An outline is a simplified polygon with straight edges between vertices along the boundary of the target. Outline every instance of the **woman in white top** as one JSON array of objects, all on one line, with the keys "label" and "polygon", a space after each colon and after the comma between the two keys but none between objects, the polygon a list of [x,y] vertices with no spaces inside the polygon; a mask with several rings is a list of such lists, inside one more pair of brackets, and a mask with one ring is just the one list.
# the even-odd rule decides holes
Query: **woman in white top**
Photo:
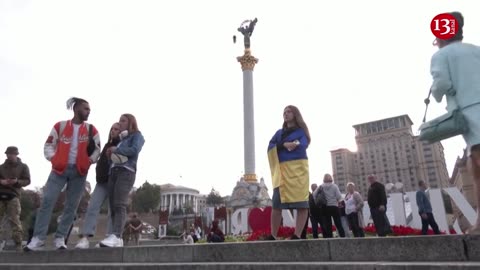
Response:
[{"label": "woman in white top", "polygon": [[350,182],[347,185],[347,193],[345,197],[345,210],[349,224],[355,237],[364,237],[363,224],[363,218],[362,211],[364,202],[360,194],[356,190],[355,192],[355,187],[354,183]]}]

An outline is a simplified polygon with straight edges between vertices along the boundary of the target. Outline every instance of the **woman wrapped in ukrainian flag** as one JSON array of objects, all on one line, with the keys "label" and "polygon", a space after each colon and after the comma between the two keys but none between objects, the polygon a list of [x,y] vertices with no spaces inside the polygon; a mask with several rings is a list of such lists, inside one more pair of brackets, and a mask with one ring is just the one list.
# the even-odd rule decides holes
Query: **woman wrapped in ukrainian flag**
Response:
[{"label": "woman wrapped in ukrainian flag", "polygon": [[308,217],[309,179],[309,168],[307,155],[306,151],[310,143],[310,137],[307,125],[306,125],[298,108],[294,106],[290,105],[285,108],[283,113],[284,121],[282,129],[278,130],[270,141],[268,148],[268,155],[271,171],[273,188],[271,226],[271,235],[266,239],[275,241],[282,218],[282,209],[297,209],[297,214],[295,232],[290,239],[300,239],[301,233]]}]

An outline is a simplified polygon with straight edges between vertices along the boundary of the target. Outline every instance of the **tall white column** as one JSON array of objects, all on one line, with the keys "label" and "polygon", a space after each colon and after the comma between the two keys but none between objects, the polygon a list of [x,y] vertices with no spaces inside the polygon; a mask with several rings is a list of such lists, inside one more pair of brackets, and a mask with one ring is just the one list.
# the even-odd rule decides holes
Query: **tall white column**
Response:
[{"label": "tall white column", "polygon": [[244,162],[245,174],[255,174],[255,154],[254,121],[254,113],[253,90],[253,74],[252,70],[243,70],[243,79],[244,117]]},{"label": "tall white column", "polygon": [[256,182],[255,163],[255,148],[254,115],[253,79],[253,70],[255,65],[259,60],[251,55],[250,49],[245,49],[244,55],[236,58],[241,64],[243,72],[243,92],[244,126],[244,163],[245,173],[244,177],[245,181]]},{"label": "tall white column", "polygon": [[169,213],[171,213],[173,208],[173,199],[172,194],[169,194],[170,200],[169,209]]},{"label": "tall white column", "polygon": [[195,195],[193,198],[194,211],[197,213],[198,212],[197,203],[197,198]]}]

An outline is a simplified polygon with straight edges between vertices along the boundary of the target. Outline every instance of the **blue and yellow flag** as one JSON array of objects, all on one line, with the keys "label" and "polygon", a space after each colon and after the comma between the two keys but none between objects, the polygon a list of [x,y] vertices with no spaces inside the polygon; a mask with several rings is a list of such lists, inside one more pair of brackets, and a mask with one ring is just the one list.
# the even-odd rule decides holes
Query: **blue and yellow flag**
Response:
[{"label": "blue and yellow flag", "polygon": [[[292,132],[285,136],[282,136],[284,130],[282,129],[276,132],[269,144],[268,151],[268,156],[271,172],[273,188],[279,188],[281,203],[291,203],[308,201],[309,191],[309,168],[306,150],[308,146],[308,143],[306,135],[302,128],[297,128]],[[282,145],[286,142],[292,142],[297,140],[301,143],[293,150],[289,151]]]}]

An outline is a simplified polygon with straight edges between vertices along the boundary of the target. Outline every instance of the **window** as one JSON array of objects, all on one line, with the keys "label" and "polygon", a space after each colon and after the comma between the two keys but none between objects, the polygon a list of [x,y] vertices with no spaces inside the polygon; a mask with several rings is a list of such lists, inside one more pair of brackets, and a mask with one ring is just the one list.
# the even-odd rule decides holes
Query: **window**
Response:
[{"label": "window", "polygon": [[388,119],[388,127],[390,128],[394,128],[394,123],[393,119]]},{"label": "window", "polygon": [[397,118],[394,119],[394,124],[395,128],[399,128],[400,126],[399,119]]},{"label": "window", "polygon": [[387,130],[388,129],[388,125],[386,121],[384,120],[385,121],[381,121],[382,130]]}]

